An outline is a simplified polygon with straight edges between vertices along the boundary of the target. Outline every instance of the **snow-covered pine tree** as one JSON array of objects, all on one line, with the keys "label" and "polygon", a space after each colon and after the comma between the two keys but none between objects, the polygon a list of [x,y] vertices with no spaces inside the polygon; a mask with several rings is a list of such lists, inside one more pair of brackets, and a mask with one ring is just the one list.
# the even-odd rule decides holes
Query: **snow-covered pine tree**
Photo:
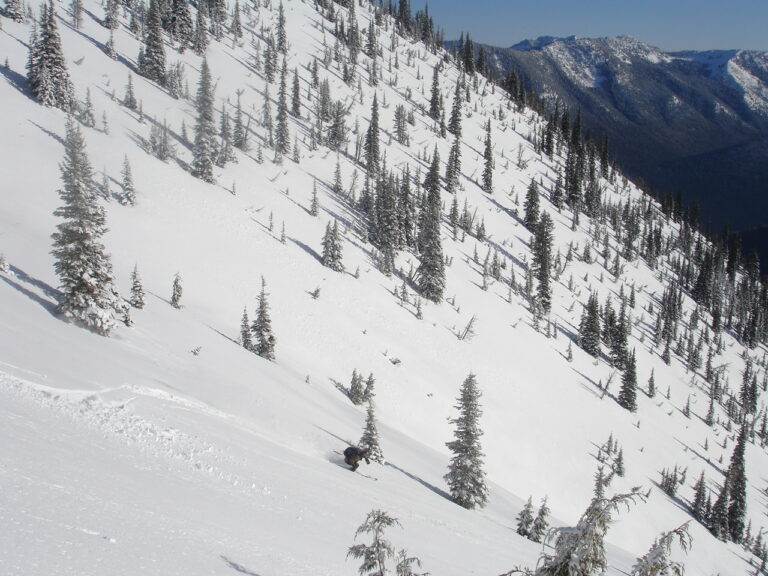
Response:
[{"label": "snow-covered pine tree", "polygon": [[645,501],[645,497],[637,492],[614,495],[611,499],[594,498],[575,527],[561,527],[550,530],[546,541],[554,541],[554,553],[543,555],[540,566],[535,576],[590,576],[604,572],[608,568],[604,539],[615,513],[622,507],[628,507],[637,500]]},{"label": "snow-covered pine tree", "polygon": [[637,412],[637,402],[636,398],[637,390],[636,363],[635,351],[633,350],[629,358],[622,376],[622,384],[618,398],[618,402],[622,407],[631,412]]},{"label": "snow-covered pine tree", "polygon": [[216,156],[216,150],[215,139],[216,133],[213,115],[214,105],[214,94],[210,72],[206,58],[203,58],[196,99],[197,121],[195,128],[195,139],[193,151],[192,175],[212,184],[215,180],[213,173],[214,160]]},{"label": "snow-covered pine tree", "polygon": [[694,486],[694,498],[691,507],[691,513],[695,519],[702,523],[706,522],[705,509],[706,511],[707,489],[703,470],[699,478]]},{"label": "snow-covered pine tree", "polygon": [[711,533],[720,540],[725,541],[730,537],[730,531],[728,521],[728,503],[730,498],[729,483],[726,477],[721,490],[709,516],[709,528]]},{"label": "snow-covered pine tree", "polygon": [[163,36],[163,31],[161,23],[161,11],[160,0],[150,0],[146,35],[144,39],[144,46],[139,55],[138,62],[138,69],[141,74],[147,78],[154,81],[164,87],[166,78],[165,55]]},{"label": "snow-covered pine tree", "polygon": [[372,402],[375,395],[375,379],[373,373],[370,373],[366,381],[364,390],[363,395],[363,402]]},{"label": "snow-covered pine tree", "polygon": [[463,79],[460,77],[457,81],[455,88],[453,104],[447,130],[452,133],[455,137],[460,138],[462,134],[462,93]]},{"label": "snow-covered pine tree", "polygon": [[317,192],[317,182],[318,181],[314,180],[313,185],[312,200],[309,212],[311,216],[316,217],[319,215],[319,202]]},{"label": "snow-covered pine tree", "polygon": [[130,299],[129,301],[130,305],[137,309],[143,309],[145,305],[145,292],[138,271],[137,265],[135,265],[131,275],[131,286]]},{"label": "snow-covered pine tree", "polygon": [[539,217],[540,203],[538,186],[535,180],[532,178],[527,190],[524,205],[524,224],[531,232],[535,231]]},{"label": "snow-covered pine tree", "polygon": [[190,12],[188,0],[171,0],[170,34],[179,44],[179,49],[182,53],[193,42],[194,32],[194,26]]},{"label": "snow-covered pine tree", "polygon": [[6,17],[13,21],[20,23],[24,22],[24,13],[23,6],[21,0],[6,0],[4,9],[2,14]]},{"label": "snow-covered pine tree", "polygon": [[111,259],[100,240],[106,231],[106,218],[104,210],[98,203],[98,193],[93,183],[91,166],[87,156],[84,139],[78,127],[71,119],[67,120],[65,142],[65,156],[60,166],[63,187],[59,192],[63,205],[54,211],[54,215],[63,219],[52,236],[53,244],[54,268],[59,278],[60,297],[58,311],[66,318],[101,335],[108,335],[115,324],[115,316],[120,307],[120,300],[113,284]]},{"label": "snow-covered pine tree", "polygon": [[399,521],[381,510],[371,510],[367,515],[364,523],[358,527],[355,533],[355,540],[359,535],[372,534],[372,541],[369,545],[363,544],[355,544],[348,549],[347,558],[363,559],[358,571],[361,576],[384,576],[388,573],[387,566],[387,560],[395,560],[394,546],[384,537],[384,530],[393,526],[400,526]]},{"label": "snow-covered pine tree", "polygon": [[366,169],[371,180],[376,180],[379,172],[380,164],[379,116],[377,94],[374,92],[371,111],[371,120],[366,134],[364,146]]},{"label": "snow-covered pine tree", "polygon": [[253,351],[253,344],[251,332],[251,327],[247,312],[247,308],[244,307],[243,313],[241,319],[240,339],[240,343],[242,347],[249,351]]},{"label": "snow-covered pine tree", "polygon": [[278,96],[278,105],[276,118],[275,141],[275,152],[276,159],[282,158],[282,156],[290,152],[290,137],[288,125],[287,81],[287,65],[286,60],[284,57],[280,78],[280,84]]},{"label": "snow-covered pine tree", "polygon": [[525,505],[516,518],[517,524],[516,533],[530,539],[534,518],[532,500],[530,496]]},{"label": "snow-covered pine tree", "polygon": [[459,187],[459,178],[461,170],[461,139],[457,136],[455,138],[450,151],[448,161],[446,167],[446,173],[445,177],[446,183],[446,190],[451,194],[455,194]]},{"label": "snow-covered pine tree", "polygon": [[484,192],[488,194],[492,194],[494,189],[493,186],[493,171],[494,167],[493,154],[493,146],[491,136],[491,122],[489,118],[487,123],[484,147],[484,165],[482,187]]},{"label": "snow-covered pine tree", "polygon": [[537,303],[544,315],[548,315],[551,309],[552,295],[551,281],[553,233],[554,227],[552,220],[548,213],[544,211],[536,225],[532,249],[533,259],[532,263],[533,271],[537,279]]},{"label": "snow-covered pine tree", "polygon": [[240,11],[239,0],[235,0],[235,4],[232,19],[230,24],[229,31],[233,38],[237,41],[243,37],[243,33],[240,15]]},{"label": "snow-covered pine tree", "polygon": [[121,204],[132,206],[135,205],[136,199],[136,194],[132,176],[131,167],[127,155],[124,158],[122,173],[122,181],[121,183],[123,191],[121,198]]},{"label": "snow-covered pine tree", "polygon": [[277,50],[284,55],[287,55],[288,44],[287,40],[285,12],[282,0],[281,1],[278,8],[277,43]]},{"label": "snow-covered pine tree", "polygon": [[593,292],[589,298],[581,319],[579,329],[579,345],[589,354],[596,358],[600,356],[600,334],[601,336],[599,303],[597,294]]},{"label": "snow-covered pine tree", "polygon": [[454,440],[445,444],[453,454],[448,472],[444,477],[448,484],[453,501],[467,509],[482,508],[487,501],[488,494],[483,467],[483,456],[480,439],[483,433],[479,422],[482,412],[479,402],[481,395],[474,374],[470,373],[463,383],[455,408],[459,411],[459,417],[450,420],[455,425]]},{"label": "snow-covered pine tree", "polygon": [[670,574],[682,576],[684,572],[684,564],[670,559],[671,550],[674,543],[678,542],[683,551],[687,552],[692,544],[692,539],[688,531],[688,522],[671,531],[664,533],[657,538],[647,553],[643,557],[638,558],[632,569],[630,576],[660,576]]},{"label": "snow-covered pine tree", "polygon": [[90,88],[86,88],[86,99],[84,104],[80,112],[79,117],[80,122],[85,126],[89,128],[94,128],[96,124],[94,112],[93,105],[90,93]]},{"label": "snow-covered pine tree", "polygon": [[199,56],[203,56],[206,52],[209,41],[208,35],[207,12],[207,2],[203,1],[198,3],[194,35],[192,39],[192,50]]},{"label": "snow-covered pine tree", "polygon": [[238,90],[238,95],[234,121],[232,141],[234,146],[244,152],[246,152],[250,150],[248,127],[249,129],[250,121],[247,126],[244,121],[240,98],[241,92]]},{"label": "snow-covered pine tree", "polygon": [[72,26],[76,29],[80,29],[82,25],[83,21],[83,5],[82,0],[72,0],[70,4],[70,11],[72,15]]},{"label": "snow-covered pine tree", "polygon": [[373,402],[369,401],[367,406],[365,427],[358,446],[369,449],[368,458],[377,463],[382,464],[384,461],[383,453],[379,443],[379,437],[376,422],[375,412]]},{"label": "snow-covered pine tree", "polygon": [[531,528],[529,537],[533,542],[541,543],[549,528],[549,521],[548,519],[550,512],[547,502],[547,497],[545,496],[541,503],[535,519]]},{"label": "snow-covered pine tree", "polygon": [[429,111],[429,115],[433,120],[438,121],[441,113],[440,98],[439,73],[440,65],[438,64],[434,66],[431,90]]},{"label": "snow-covered pine tree", "polygon": [[254,350],[260,356],[268,360],[275,360],[275,355],[274,351],[276,340],[272,331],[270,315],[269,314],[269,304],[267,300],[266,283],[262,276],[262,288],[258,300],[257,313],[252,326],[252,330],[254,338]]},{"label": "snow-covered pine tree", "polygon": [[335,220],[333,226],[327,223],[325,233],[322,242],[322,264],[327,267],[337,272],[343,272],[344,268],[342,254],[342,247],[339,235],[338,226],[338,221]]},{"label": "snow-covered pine tree", "polygon": [[445,269],[440,232],[441,222],[441,210],[439,172],[439,154],[435,145],[431,166],[424,183],[427,197],[426,204],[423,209],[419,234],[420,264],[416,273],[418,287],[422,296],[434,302],[441,302],[445,286]]},{"label": "snow-covered pine tree", "polygon": [[28,63],[28,82],[33,95],[38,102],[44,106],[56,107],[68,111],[73,103],[74,91],[66,66],[57,25],[53,0],[49,0],[41,9],[40,26],[36,41],[30,45],[30,51]]},{"label": "snow-covered pine tree", "polygon": [[120,5],[118,0],[106,0],[105,17],[103,21],[103,25],[110,30],[116,30],[119,26],[119,9]]},{"label": "snow-covered pine tree", "polygon": [[358,373],[356,369],[354,369],[351,379],[349,391],[349,397],[353,404],[360,405],[364,402],[364,391],[362,375]]},{"label": "snow-covered pine tree", "polygon": [[123,105],[132,110],[136,110],[138,106],[138,103],[134,93],[133,83],[131,74],[129,74],[124,98],[123,99]]},{"label": "snow-covered pine tree", "polygon": [[301,102],[300,85],[298,73],[298,69],[294,68],[293,81],[292,85],[291,106],[291,114],[296,118],[301,118]]},{"label": "snow-covered pine tree", "polygon": [[174,277],[172,288],[172,293],[170,303],[174,308],[179,309],[182,307],[181,302],[181,298],[183,293],[181,276],[177,272]]},{"label": "snow-covered pine tree", "polygon": [[745,451],[748,438],[748,426],[745,422],[740,430],[736,446],[732,455],[727,475],[727,481],[729,488],[728,526],[731,540],[737,543],[742,542],[746,513],[746,490],[747,482],[745,470]]}]

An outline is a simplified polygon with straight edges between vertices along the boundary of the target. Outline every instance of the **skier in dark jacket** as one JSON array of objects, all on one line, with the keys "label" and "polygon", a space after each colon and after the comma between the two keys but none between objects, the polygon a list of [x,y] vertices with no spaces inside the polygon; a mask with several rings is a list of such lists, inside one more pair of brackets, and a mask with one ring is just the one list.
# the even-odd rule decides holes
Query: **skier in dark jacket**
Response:
[{"label": "skier in dark jacket", "polygon": [[352,466],[351,471],[356,471],[361,460],[365,460],[366,464],[370,464],[369,457],[369,449],[367,448],[362,449],[355,446],[350,446],[344,450],[345,463]]}]

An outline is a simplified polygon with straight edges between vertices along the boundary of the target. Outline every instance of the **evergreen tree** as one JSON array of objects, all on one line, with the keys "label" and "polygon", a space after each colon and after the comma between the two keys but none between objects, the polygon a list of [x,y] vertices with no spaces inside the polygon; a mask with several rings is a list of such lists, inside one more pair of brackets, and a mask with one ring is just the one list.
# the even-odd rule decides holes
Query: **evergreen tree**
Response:
[{"label": "evergreen tree", "polygon": [[542,501],[541,505],[533,522],[530,533],[529,538],[533,541],[538,543],[542,542],[549,528],[549,521],[548,519],[550,511],[547,502],[547,496]]},{"label": "evergreen tree", "polygon": [[317,192],[317,184],[316,179],[313,183],[313,189],[311,205],[309,211],[311,216],[316,217],[319,215],[319,202]]},{"label": "evergreen tree", "polygon": [[272,114],[271,103],[269,91],[269,82],[265,83],[264,98],[264,103],[262,109],[262,125],[266,132],[267,145],[271,147],[274,146],[274,138]]},{"label": "evergreen tree", "polygon": [[579,333],[579,345],[589,354],[596,358],[600,356],[600,328],[599,305],[596,293],[592,293],[585,308],[580,322]]},{"label": "evergreen tree", "polygon": [[122,173],[122,185],[123,193],[120,201],[125,205],[129,205],[131,206],[135,205],[136,199],[136,195],[130,165],[126,154],[124,158]]},{"label": "evergreen tree", "polygon": [[374,180],[379,173],[380,157],[379,124],[379,117],[377,96],[375,92],[374,94],[371,111],[371,120],[367,132],[364,146],[366,167],[369,175]]},{"label": "evergreen tree", "polygon": [[338,221],[335,220],[332,228],[329,221],[326,226],[326,230],[322,242],[322,264],[327,267],[337,272],[343,272],[344,268],[342,254],[342,247],[339,235],[338,226]]},{"label": "evergreen tree", "polygon": [[728,503],[730,496],[729,487],[729,483],[726,478],[720,493],[711,511],[709,523],[709,529],[715,537],[726,542],[730,535],[730,530],[728,522]]},{"label": "evergreen tree", "polygon": [[241,24],[240,13],[239,0],[236,0],[232,19],[229,30],[235,40],[238,40],[243,37],[242,25]]},{"label": "evergreen tree", "polygon": [[105,10],[105,17],[103,23],[105,27],[111,30],[117,29],[119,26],[119,0],[107,0]]},{"label": "evergreen tree", "polygon": [[544,314],[550,314],[552,297],[551,280],[552,256],[553,230],[554,226],[548,212],[543,212],[539,221],[535,229],[535,234],[533,242],[533,270],[536,276],[538,282],[537,287],[537,302]]},{"label": "evergreen tree", "polygon": [[192,40],[192,50],[199,56],[203,56],[206,52],[209,41],[208,35],[207,12],[207,2],[204,0],[198,3],[195,28]]},{"label": "evergreen tree", "polygon": [[527,538],[531,538],[531,532],[534,520],[533,512],[532,497],[529,497],[527,502],[517,517],[517,528],[516,530],[518,534]]},{"label": "evergreen tree", "polygon": [[233,133],[232,140],[235,147],[245,152],[246,152],[250,149],[248,129],[244,122],[242,108],[240,100],[240,94],[238,91],[238,97],[235,114]]},{"label": "evergreen tree", "polygon": [[439,79],[439,74],[440,64],[436,64],[433,70],[433,77],[432,81],[430,102],[429,115],[433,120],[438,121],[441,113]]},{"label": "evergreen tree", "polygon": [[83,21],[83,12],[84,10],[82,0],[72,0],[70,5],[70,9],[72,16],[72,24],[75,29],[80,29],[82,25]]},{"label": "evergreen tree", "polygon": [[728,526],[731,540],[737,543],[742,542],[746,513],[746,487],[747,483],[745,469],[745,452],[748,435],[746,422],[741,428],[736,446],[732,455],[726,481],[729,487]]},{"label": "evergreen tree", "polygon": [[445,444],[453,453],[448,472],[444,477],[448,484],[453,501],[467,509],[482,508],[487,501],[488,494],[483,467],[483,455],[480,443],[482,432],[479,422],[482,412],[479,402],[481,395],[474,374],[470,373],[463,383],[456,407],[459,412],[459,417],[450,420],[456,427],[454,431],[454,440]]},{"label": "evergreen tree", "polygon": [[484,193],[493,194],[493,170],[494,166],[493,155],[493,149],[491,137],[491,123],[489,118],[487,125],[484,152],[484,157],[483,186]]},{"label": "evergreen tree", "polygon": [[177,272],[174,277],[172,288],[172,294],[170,302],[173,307],[177,309],[181,309],[181,299],[183,291],[182,288],[181,277]]},{"label": "evergreen tree", "polygon": [[272,332],[271,321],[269,313],[269,305],[267,300],[266,285],[264,278],[262,276],[262,285],[261,292],[258,298],[258,303],[256,317],[252,325],[252,331],[255,342],[254,345],[254,351],[260,356],[268,360],[275,360],[275,354],[274,352],[276,340]]},{"label": "evergreen tree", "polygon": [[278,18],[277,41],[277,50],[284,55],[287,55],[288,44],[287,40],[285,11],[281,0],[278,10]]},{"label": "evergreen tree", "polygon": [[136,264],[131,275],[131,293],[129,302],[131,306],[137,309],[143,309],[145,305],[145,294],[141,280],[138,271],[137,265]]},{"label": "evergreen tree", "polygon": [[362,375],[358,373],[356,369],[353,372],[350,384],[349,395],[350,399],[354,405],[361,405],[364,400],[364,389]]},{"label": "evergreen tree", "polygon": [[668,574],[673,574],[681,576],[684,574],[684,564],[670,559],[672,545],[677,540],[682,549],[687,552],[691,547],[692,539],[688,532],[688,522],[671,531],[664,533],[656,539],[648,552],[642,557],[637,559],[630,576],[660,576]]},{"label": "evergreen tree", "polygon": [[61,42],[57,26],[53,1],[49,0],[49,4],[43,5],[41,14],[39,34],[34,42],[30,42],[30,51],[28,63],[28,81],[33,95],[38,102],[45,106],[56,107],[66,111],[70,109],[74,96],[72,84],[70,80],[61,46]]},{"label": "evergreen tree", "polygon": [[20,23],[24,22],[24,15],[23,6],[21,0],[6,0],[5,4],[5,8],[3,12],[4,16],[15,22]]},{"label": "evergreen tree", "polygon": [[656,389],[654,373],[654,369],[652,369],[652,371],[648,381],[648,394],[650,398],[654,398],[656,393]]},{"label": "evergreen tree", "polygon": [[633,351],[629,358],[625,369],[622,376],[622,384],[618,399],[619,404],[628,411],[633,412],[637,412],[636,391],[637,385],[635,352]]},{"label": "evergreen tree", "polygon": [[358,445],[368,449],[368,458],[381,465],[384,461],[383,454],[379,442],[379,437],[377,428],[374,408],[373,403],[369,401],[367,407],[365,427],[361,438]]},{"label": "evergreen tree", "polygon": [[249,351],[253,351],[253,345],[250,324],[246,308],[244,308],[243,313],[241,319],[240,342],[242,347]]},{"label": "evergreen tree", "polygon": [[179,47],[182,52],[186,49],[186,47],[193,43],[194,37],[194,26],[190,12],[188,0],[172,0],[171,5],[171,21],[170,32],[173,38],[179,42]]},{"label": "evergreen tree", "polygon": [[399,521],[381,510],[372,510],[368,514],[364,523],[355,531],[355,540],[359,536],[365,534],[372,534],[372,541],[370,545],[358,544],[351,546],[346,555],[355,559],[363,559],[358,571],[361,576],[385,576],[388,572],[386,564],[388,559],[395,560],[395,551],[393,546],[384,536],[384,530],[393,526],[400,526]]},{"label": "evergreen tree", "polygon": [[286,78],[287,72],[287,66],[284,58],[280,79],[280,86],[278,96],[278,106],[276,120],[275,147],[276,158],[280,158],[285,154],[290,153],[290,138],[288,126],[288,114]]},{"label": "evergreen tree", "polygon": [[363,402],[371,402],[375,396],[375,379],[372,373],[370,373],[366,381],[363,396]]},{"label": "evergreen tree", "polygon": [[90,88],[86,88],[86,100],[84,106],[80,112],[79,119],[82,124],[87,127],[91,128],[95,127],[96,123],[90,92]]},{"label": "evergreen tree", "polygon": [[84,139],[78,128],[71,120],[67,121],[64,159],[60,165],[63,186],[59,193],[63,205],[54,211],[54,215],[63,219],[52,236],[53,244],[54,268],[59,278],[60,287],[59,312],[66,318],[84,327],[106,336],[115,325],[115,315],[120,307],[119,298],[113,285],[111,260],[100,240],[106,230],[106,218],[104,210],[98,203],[98,195],[92,179],[92,170],[86,152]]},{"label": "evergreen tree", "polygon": [[203,58],[200,78],[197,91],[196,104],[198,118],[195,129],[195,140],[193,150],[192,175],[212,184],[215,180],[213,173],[214,160],[216,156],[215,133],[215,127],[213,115],[214,97],[212,82],[207,60]]},{"label": "evergreen tree", "polygon": [[451,194],[455,194],[459,187],[459,178],[461,171],[461,141],[459,136],[455,137],[455,138],[450,151],[448,161],[446,167],[446,174],[445,178],[447,191]]},{"label": "evergreen tree", "polygon": [[448,131],[452,133],[455,137],[460,138],[462,134],[462,80],[460,77],[457,81],[455,89],[453,105],[448,126]]},{"label": "evergreen tree", "polygon": [[524,206],[524,223],[527,229],[531,231],[536,230],[536,226],[538,222],[540,205],[538,186],[534,179],[532,178],[527,191]]},{"label": "evergreen tree", "polygon": [[135,96],[133,87],[132,76],[133,75],[129,74],[125,95],[123,99],[123,105],[132,110],[136,110],[138,106],[138,103]]},{"label": "evergreen tree", "polygon": [[291,106],[291,113],[294,117],[299,118],[301,117],[301,103],[300,86],[298,72],[296,68],[294,68],[292,91]]},{"label": "evergreen tree", "polygon": [[536,572],[536,576],[590,576],[604,572],[608,568],[604,539],[614,514],[622,507],[628,506],[639,499],[644,501],[644,497],[636,492],[620,494],[609,499],[601,498],[594,498],[575,527],[562,527],[550,531],[548,540],[554,539],[554,552],[543,557],[541,565]]},{"label": "evergreen tree", "polygon": [[435,146],[432,164],[424,184],[427,196],[426,204],[422,212],[422,222],[419,245],[421,262],[417,271],[417,281],[421,295],[434,302],[441,302],[445,286],[445,270],[440,233],[441,217],[441,209],[439,175],[439,155]]},{"label": "evergreen tree", "polygon": [[703,470],[698,480],[694,486],[694,499],[691,506],[692,514],[698,521],[703,523],[706,519],[706,508],[707,490],[705,480],[704,473]]},{"label": "evergreen tree", "polygon": [[160,0],[150,0],[147,27],[147,32],[144,41],[144,49],[139,53],[138,64],[138,68],[140,73],[147,78],[156,82],[164,87],[166,78],[165,54],[163,36],[163,32],[161,24],[161,11]]}]

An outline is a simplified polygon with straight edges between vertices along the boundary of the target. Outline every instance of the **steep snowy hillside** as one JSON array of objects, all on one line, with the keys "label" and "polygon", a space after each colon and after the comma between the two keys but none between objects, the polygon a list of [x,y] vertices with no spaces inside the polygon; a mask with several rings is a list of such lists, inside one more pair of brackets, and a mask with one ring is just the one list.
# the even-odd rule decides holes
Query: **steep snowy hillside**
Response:
[{"label": "steep snowy hillside", "polygon": [[[688,522],[694,545],[687,555],[676,545],[671,554],[694,574],[752,574],[765,548],[717,540],[691,513],[695,482],[703,471],[711,505],[719,498],[740,430],[751,433],[746,448],[746,515],[752,539],[765,527],[765,482],[766,290],[752,264],[723,259],[678,213],[675,220],[605,162],[574,128],[558,131],[484,78],[464,71],[435,42],[423,17],[406,25],[366,3],[349,6],[327,2],[257,0],[219,13],[226,30],[203,51],[213,80],[217,131],[223,116],[247,130],[249,145],[213,171],[215,184],[196,177],[196,91],[205,65],[202,57],[164,34],[166,65],[177,79],[165,88],[137,73],[141,38],[143,4],[120,6],[113,34],[101,21],[112,5],[86,0],[78,29],[67,6],[53,3],[64,56],[81,109],[73,117],[83,134],[109,229],[104,238],[120,293],[128,299],[135,266],[146,290],[146,305],[105,337],[64,321],[56,311],[61,292],[51,252],[60,198],[67,115],[36,102],[24,75],[33,23],[2,18],[0,50],[8,59],[2,70],[0,249],[8,268],[0,273],[0,527],[0,562],[5,574],[356,574],[360,563],[345,556],[369,510],[380,508],[401,521],[386,536],[421,559],[425,571],[440,575],[501,574],[517,566],[534,568],[544,547],[517,534],[517,518],[530,495],[536,507],[546,496],[554,526],[574,526],[592,499],[598,468],[613,479],[604,488],[607,496],[639,488],[649,501],[619,511],[607,537],[609,574],[626,574],[659,534]],[[481,441],[489,490],[487,507],[469,511],[452,502],[446,480],[460,385],[473,372],[482,393]],[[384,459],[351,474],[340,453],[362,435],[367,411],[349,400],[352,371],[375,376],[374,406]],[[264,289],[275,338],[275,360],[270,362],[240,345],[243,307],[252,320]],[[430,209],[436,207],[445,275],[444,298],[422,298]],[[532,204],[553,220],[548,294],[532,243]],[[592,294],[602,309],[594,357],[580,324]],[[323,237],[337,222],[343,272],[323,265]],[[637,411],[623,408],[631,371],[630,350],[636,353]],[[672,496],[662,491],[661,470],[686,470]],[[126,204],[122,172],[127,157],[133,176],[136,205]],[[443,178],[455,142],[462,160],[456,183]],[[288,151],[278,155],[282,100],[287,104]],[[180,309],[170,305],[175,275],[181,279]],[[354,29],[360,37],[356,66],[349,60]],[[746,399],[739,391],[747,364],[751,375]],[[285,14],[286,54],[280,54],[281,14]],[[231,23],[236,13],[245,35],[236,39]],[[425,43],[402,31],[422,26]],[[381,152],[371,156],[372,122]],[[443,129],[458,118],[461,138]],[[701,291],[698,270],[710,270]],[[567,188],[581,169],[576,191]],[[657,391],[647,395],[651,375]]]}]

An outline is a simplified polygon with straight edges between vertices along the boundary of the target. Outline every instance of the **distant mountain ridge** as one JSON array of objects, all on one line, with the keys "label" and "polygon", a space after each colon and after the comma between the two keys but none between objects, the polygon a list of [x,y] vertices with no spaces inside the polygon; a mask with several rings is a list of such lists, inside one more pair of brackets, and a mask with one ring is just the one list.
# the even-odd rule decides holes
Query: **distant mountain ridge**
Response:
[{"label": "distant mountain ridge", "polygon": [[507,49],[482,45],[489,63],[502,74],[514,70],[551,104],[560,101],[572,109],[581,109],[585,128],[595,133],[607,133],[612,151],[624,170],[647,181],[659,192],[683,190],[687,201],[697,200],[701,204],[703,222],[710,220],[717,228],[729,222],[731,229],[746,229],[768,223],[768,79],[768,53],[745,50],[688,51],[669,53],[631,37],[571,38],[542,37],[521,42]]}]

